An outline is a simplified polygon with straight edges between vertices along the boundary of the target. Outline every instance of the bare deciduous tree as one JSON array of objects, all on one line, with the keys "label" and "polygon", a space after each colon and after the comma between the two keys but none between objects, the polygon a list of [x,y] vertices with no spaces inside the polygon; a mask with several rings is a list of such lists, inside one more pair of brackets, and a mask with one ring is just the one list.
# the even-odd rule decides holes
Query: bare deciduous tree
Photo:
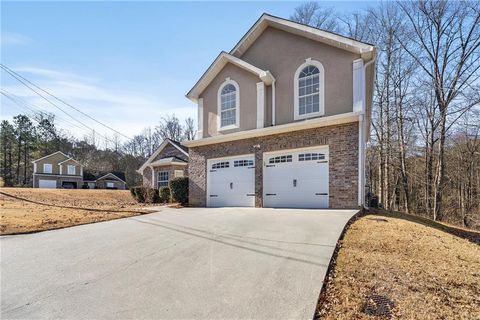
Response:
[{"label": "bare deciduous tree", "polygon": [[188,140],[194,140],[197,132],[196,131],[196,127],[195,123],[193,119],[189,117],[190,118],[185,119],[185,123],[183,131],[184,131],[184,140],[190,141]]},{"label": "bare deciduous tree", "polygon": [[291,20],[318,28],[334,32],[338,32],[338,22],[335,14],[333,8],[329,7],[322,7],[319,2],[311,1],[302,4],[296,8],[294,14],[290,18]]},{"label": "bare deciduous tree", "polygon": [[174,115],[168,116],[168,115],[161,118],[159,125],[155,129],[159,136],[163,140],[167,138],[176,141],[181,141],[183,134],[183,129],[178,118]]},{"label": "bare deciduous tree", "polygon": [[434,212],[434,219],[442,221],[442,203],[445,184],[445,148],[447,125],[447,118],[454,108],[458,97],[461,92],[465,93],[479,78],[480,64],[480,4],[475,1],[420,1],[416,2],[398,2],[399,6],[405,15],[410,32],[406,32],[409,40],[399,39],[406,51],[414,58],[425,74],[431,79],[439,112],[439,135],[437,165],[435,183]]}]

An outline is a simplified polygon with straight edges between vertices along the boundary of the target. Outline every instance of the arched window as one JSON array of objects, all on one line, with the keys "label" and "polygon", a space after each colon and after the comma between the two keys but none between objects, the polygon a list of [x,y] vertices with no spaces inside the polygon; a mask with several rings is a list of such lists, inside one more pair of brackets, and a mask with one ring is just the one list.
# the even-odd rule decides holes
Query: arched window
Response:
[{"label": "arched window", "polygon": [[323,115],[324,113],[324,72],[323,67],[320,62],[312,60],[308,60],[298,68],[294,78],[295,102],[295,112],[294,119],[300,119]]},{"label": "arched window", "polygon": [[219,130],[225,130],[234,128],[238,127],[239,103],[239,91],[238,84],[234,81],[229,79],[220,87],[219,91],[218,100]]}]

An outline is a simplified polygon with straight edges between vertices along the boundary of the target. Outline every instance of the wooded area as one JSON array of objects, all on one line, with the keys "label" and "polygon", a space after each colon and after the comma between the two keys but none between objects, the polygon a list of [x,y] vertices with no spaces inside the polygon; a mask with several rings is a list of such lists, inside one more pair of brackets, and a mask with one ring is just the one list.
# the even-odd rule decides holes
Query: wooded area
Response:
[{"label": "wooded area", "polygon": [[415,1],[411,2],[387,2],[376,5],[367,10],[349,15],[339,15],[331,8],[322,7],[318,2],[307,2],[297,8],[291,18],[299,22],[342,34],[358,40],[373,44],[377,47],[376,74],[372,115],[372,129],[367,154],[367,182],[371,193],[378,195],[379,201],[386,209],[414,213],[472,228],[480,228],[480,52],[480,3],[476,1]]},{"label": "wooded area", "polygon": [[183,126],[174,115],[165,117],[160,120],[159,125],[154,128],[147,128],[140,134],[135,136],[129,141],[122,143],[117,135],[100,138],[93,132],[82,139],[77,139],[61,129],[57,128],[54,115],[39,112],[32,115],[22,114],[15,116],[12,123],[6,120],[1,121],[0,136],[0,154],[1,172],[4,186],[31,186],[33,165],[31,161],[60,150],[83,164],[86,169],[104,171],[125,171],[127,186],[141,185],[141,176],[135,172],[166,138],[179,141],[184,140],[192,140],[196,133],[193,120],[188,118]]}]

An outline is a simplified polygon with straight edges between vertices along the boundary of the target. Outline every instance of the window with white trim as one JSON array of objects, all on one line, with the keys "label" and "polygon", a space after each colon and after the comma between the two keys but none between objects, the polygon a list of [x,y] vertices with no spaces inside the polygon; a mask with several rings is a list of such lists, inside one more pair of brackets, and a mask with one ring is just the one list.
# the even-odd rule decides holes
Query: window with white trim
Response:
[{"label": "window with white trim", "polygon": [[253,166],[253,160],[235,160],[234,163],[234,167]]},{"label": "window with white trim", "polygon": [[228,161],[226,162],[220,162],[212,164],[212,169],[229,168],[229,163]]},{"label": "window with white trim", "polygon": [[269,159],[269,164],[282,163],[288,162],[292,162],[292,155],[281,155],[283,156],[278,156],[270,158]]},{"label": "window with white trim", "polygon": [[299,154],[298,156],[298,160],[301,161],[306,161],[319,160],[323,160],[325,159],[325,155],[320,153],[305,153],[303,154]]},{"label": "window with white trim", "polygon": [[324,69],[322,64],[318,61],[309,58],[301,65],[300,65],[295,73],[294,80],[294,118],[295,120],[324,115]]},{"label": "window with white trim", "polygon": [[298,81],[299,81],[299,115],[303,115],[311,113],[315,113],[319,112],[319,105],[320,101],[319,90],[319,69],[313,65],[309,65],[303,69],[300,73]]},{"label": "window with white trim", "polygon": [[75,167],[74,165],[68,165],[67,167],[67,171],[68,175],[75,175],[76,172]]},{"label": "window with white trim", "polygon": [[167,171],[160,171],[157,173],[158,177],[157,184],[157,188],[166,187],[170,186],[169,185],[169,172]]},{"label": "window with white trim", "polygon": [[238,124],[238,112],[239,98],[238,85],[232,80],[227,80],[224,85],[220,87],[219,98],[219,125],[220,129],[227,129],[231,127],[236,127]]},{"label": "window with white trim", "polygon": [[112,182],[107,182],[106,185],[107,188],[114,188],[114,183]]},{"label": "window with white trim", "polygon": [[52,172],[52,164],[48,164],[46,162],[43,166],[43,171],[44,173],[48,173],[51,174]]}]

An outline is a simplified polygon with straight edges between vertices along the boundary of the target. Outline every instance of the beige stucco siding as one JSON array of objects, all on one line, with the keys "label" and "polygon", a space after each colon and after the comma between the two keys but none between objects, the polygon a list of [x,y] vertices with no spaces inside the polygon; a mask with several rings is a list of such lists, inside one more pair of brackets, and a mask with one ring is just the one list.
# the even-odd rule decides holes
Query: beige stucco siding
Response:
[{"label": "beige stucco siding", "polygon": [[321,62],[325,71],[325,116],[333,115],[352,111],[353,107],[352,69],[354,60],[359,59],[361,56],[331,46],[269,27],[263,33],[240,58],[264,70],[269,70],[276,79],[276,125],[294,122],[294,75],[299,66],[308,58]]},{"label": "beige stucco siding", "polygon": [[[203,138],[224,134],[253,129],[256,129],[256,117],[257,113],[256,108],[257,97],[256,88],[256,83],[261,81],[258,77],[250,72],[229,63],[228,63],[211,83],[207,87],[201,94],[199,98],[203,98],[204,117],[203,130]],[[218,91],[221,85],[225,82],[228,77],[238,83],[240,94],[239,100],[240,118],[239,128],[219,132],[217,129],[218,101]]]},{"label": "beige stucco siding", "polygon": [[44,164],[51,164],[52,166],[52,174],[60,174],[59,167],[58,163],[59,163],[68,159],[66,156],[60,153],[55,153],[44,159],[40,160],[36,162],[36,173],[44,173]]}]

